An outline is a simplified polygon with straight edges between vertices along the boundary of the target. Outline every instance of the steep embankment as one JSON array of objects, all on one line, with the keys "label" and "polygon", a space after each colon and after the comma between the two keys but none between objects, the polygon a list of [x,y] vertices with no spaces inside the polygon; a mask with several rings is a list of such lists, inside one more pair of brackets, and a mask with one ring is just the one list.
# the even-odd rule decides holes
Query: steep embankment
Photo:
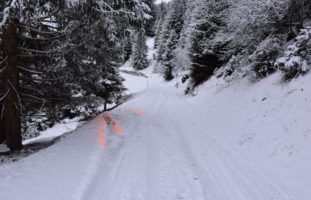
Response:
[{"label": "steep embankment", "polygon": [[311,81],[311,74],[298,78],[287,84],[281,82],[282,74],[275,74],[253,85],[244,80],[230,85],[224,83],[220,83],[216,79],[212,79],[199,89],[199,95],[189,100],[192,105],[196,105],[193,108],[197,115],[201,115],[205,122],[204,125],[209,132],[223,142],[231,146],[240,153],[255,166],[265,173],[268,177],[294,199],[301,200],[306,200],[311,199],[311,193],[309,189],[311,182],[311,128],[310,124],[311,112],[311,88],[309,84]]}]

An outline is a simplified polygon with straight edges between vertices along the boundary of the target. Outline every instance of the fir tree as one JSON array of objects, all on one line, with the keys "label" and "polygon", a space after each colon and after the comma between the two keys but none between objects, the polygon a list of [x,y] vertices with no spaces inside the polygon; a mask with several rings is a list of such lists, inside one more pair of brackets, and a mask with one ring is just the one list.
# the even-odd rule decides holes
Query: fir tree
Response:
[{"label": "fir tree", "polygon": [[133,68],[137,70],[141,70],[147,67],[148,67],[147,53],[148,49],[146,42],[145,32],[144,30],[140,30],[136,35],[135,38],[132,52],[132,56]]},{"label": "fir tree", "polygon": [[149,8],[149,11],[146,13],[149,14],[149,17],[145,22],[144,28],[146,33],[144,34],[149,37],[154,37],[155,35],[155,28],[156,14],[157,16],[156,9],[155,0],[144,0],[144,1]]},{"label": "fir tree", "polygon": [[[161,28],[160,34],[161,34],[158,42],[157,59],[158,62],[161,63],[164,61],[164,54],[167,48],[167,42],[170,37],[171,31],[173,29],[176,35],[176,40],[180,39],[180,34],[184,24],[184,16],[186,8],[186,1],[184,0],[176,0],[171,3],[167,14],[163,20],[163,24]],[[176,48],[176,45],[174,45],[174,48]]]},{"label": "fir tree", "polygon": [[[65,110],[75,110],[80,104],[91,106],[98,97],[104,99],[105,104],[116,102],[124,90],[118,68],[124,60],[122,45],[127,36],[124,30],[136,26],[141,27],[144,23],[147,6],[140,1],[131,0],[125,1],[100,0],[78,1],[71,3],[57,0],[27,1],[16,0],[5,4],[5,13],[3,13],[1,25],[5,27],[0,32],[2,40],[2,48],[0,52],[1,71],[3,80],[3,85],[0,81],[1,102],[5,102],[2,106],[1,129],[4,122],[6,128],[5,133],[7,143],[12,150],[21,148],[21,130],[20,115],[22,111],[28,117],[22,117],[22,122],[26,125],[26,120],[39,113],[51,121],[56,121],[67,116]],[[12,81],[7,81],[11,77],[17,77]],[[4,133],[0,132],[2,141]],[[82,93],[82,97],[75,96]],[[15,115],[12,121],[12,112]],[[11,62],[6,62],[7,58]]]},{"label": "fir tree", "polygon": [[154,48],[157,48],[159,45],[160,41],[159,41],[162,34],[163,25],[164,19],[167,13],[167,8],[166,3],[164,3],[162,2],[158,7],[157,17],[155,25],[155,39]]},{"label": "fir tree", "polygon": [[216,34],[224,25],[223,21],[225,12],[228,7],[227,0],[215,1],[217,0],[211,0],[206,2],[205,1],[198,5],[197,8],[196,24],[192,33],[191,41],[191,45],[189,55],[192,63],[191,68],[190,76],[194,87],[202,83],[208,79],[218,67],[219,67],[223,64],[219,58],[220,49],[214,47],[210,45]]},{"label": "fir tree", "polygon": [[164,74],[164,76],[165,80],[169,81],[173,79],[174,78],[173,74],[174,62],[174,50],[177,44],[177,35],[173,29],[170,33],[170,35],[166,45],[166,48],[163,55]]}]

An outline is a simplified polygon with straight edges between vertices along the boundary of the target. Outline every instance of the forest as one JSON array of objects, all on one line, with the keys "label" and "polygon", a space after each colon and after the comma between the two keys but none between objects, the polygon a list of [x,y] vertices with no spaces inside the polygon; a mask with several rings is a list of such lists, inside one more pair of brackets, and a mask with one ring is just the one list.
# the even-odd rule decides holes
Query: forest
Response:
[{"label": "forest", "polygon": [[[0,84],[1,116],[0,143],[5,142],[14,151],[22,148],[22,139],[37,136],[40,131],[52,126],[61,119],[81,116],[85,120],[107,109],[107,104],[120,103],[124,89],[118,69],[125,61],[131,53],[131,38],[137,35],[138,41],[145,33],[144,28],[150,31],[153,22],[152,11],[150,7],[154,6],[153,2],[149,0],[142,1],[130,0],[104,0],[78,1],[56,0],[7,0],[0,3],[0,35],[1,49],[0,53],[1,77]],[[98,109],[103,104],[104,108]]]},{"label": "forest", "polygon": [[237,79],[246,76],[253,82],[260,80],[277,71],[283,71],[285,82],[304,74],[310,70],[310,36],[311,2],[306,0],[255,0],[251,1],[245,0],[197,0],[193,1],[181,0],[173,0],[169,5],[161,4],[156,24],[156,34],[157,60],[161,65],[160,70],[164,75],[165,79],[169,80],[175,77],[176,72],[183,70],[187,71],[183,77],[184,81],[191,79],[187,92],[191,92],[191,90],[204,82],[214,75],[227,80]]},{"label": "forest", "polygon": [[311,200],[311,123],[311,0],[0,0],[0,200]]},{"label": "forest", "polygon": [[175,0],[168,3],[155,4],[154,0],[93,0],[87,1],[71,0],[5,0],[0,4],[1,35],[0,68],[1,119],[0,142],[5,142],[13,151],[22,148],[21,139],[34,137],[44,130],[62,119],[79,116],[85,120],[93,117],[106,110],[109,105],[122,103],[125,98],[123,80],[119,73],[119,67],[129,60],[136,71],[148,68],[146,37],[155,37],[155,52],[154,57],[157,64],[154,71],[161,74],[166,81],[180,79],[187,87],[184,94],[192,94],[197,87],[213,76],[229,82],[246,77],[254,83],[277,71],[281,71],[285,83],[310,71],[311,31],[311,2],[307,0]]}]

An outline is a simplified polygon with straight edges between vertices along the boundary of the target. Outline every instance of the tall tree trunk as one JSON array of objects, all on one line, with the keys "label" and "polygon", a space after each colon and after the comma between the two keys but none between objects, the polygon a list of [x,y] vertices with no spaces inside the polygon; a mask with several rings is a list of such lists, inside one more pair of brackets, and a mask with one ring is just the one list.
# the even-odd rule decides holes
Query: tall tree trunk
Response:
[{"label": "tall tree trunk", "polygon": [[5,86],[5,90],[9,92],[3,102],[3,105],[5,109],[4,114],[4,118],[6,138],[7,144],[11,151],[16,150],[20,150],[22,147],[21,128],[20,109],[20,100],[18,92],[19,91],[18,82],[17,59],[17,52],[18,36],[16,22],[12,19],[10,19],[3,33],[3,50],[4,58],[6,58],[5,65],[6,69],[3,71],[3,81]]},{"label": "tall tree trunk", "polygon": [[2,109],[2,103],[0,103],[0,144],[4,142],[6,140],[6,136],[4,130],[5,129],[4,124],[5,126],[4,118],[1,117]]}]

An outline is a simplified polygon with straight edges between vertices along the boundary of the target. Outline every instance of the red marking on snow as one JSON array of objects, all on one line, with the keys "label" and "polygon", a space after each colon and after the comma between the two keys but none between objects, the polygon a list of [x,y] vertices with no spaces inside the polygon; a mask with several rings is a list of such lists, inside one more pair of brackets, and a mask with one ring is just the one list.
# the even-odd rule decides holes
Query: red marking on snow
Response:
[{"label": "red marking on snow", "polygon": [[144,112],[138,108],[132,107],[134,108],[125,108],[124,111],[132,112],[133,113],[138,115],[142,117],[144,116]]},{"label": "red marking on snow", "polygon": [[97,135],[99,144],[102,146],[100,147],[106,148],[107,146],[106,139],[105,141],[104,134],[106,130],[106,123],[104,117],[101,115],[100,114],[97,118],[97,120],[100,126],[100,130],[99,130]]},{"label": "red marking on snow", "polygon": [[109,112],[105,113],[105,116],[108,121],[114,126],[114,131],[118,136],[122,131],[122,127],[116,120],[112,118],[110,114],[108,113]]}]

